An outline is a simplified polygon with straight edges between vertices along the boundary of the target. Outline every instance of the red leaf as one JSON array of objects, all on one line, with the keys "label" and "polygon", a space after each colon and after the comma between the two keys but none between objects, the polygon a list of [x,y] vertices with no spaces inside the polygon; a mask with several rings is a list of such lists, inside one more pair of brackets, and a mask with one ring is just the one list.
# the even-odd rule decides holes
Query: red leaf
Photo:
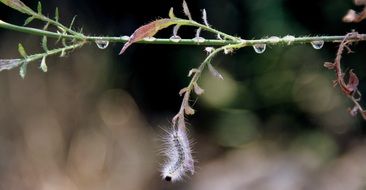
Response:
[{"label": "red leaf", "polygon": [[130,45],[138,41],[142,40],[147,37],[153,37],[158,31],[176,23],[175,21],[174,23],[174,19],[160,19],[151,22],[138,28],[130,37],[129,41],[125,43],[119,54],[121,55]]},{"label": "red leaf", "polygon": [[356,91],[359,83],[359,80],[356,74],[351,70],[349,72],[349,78],[347,86],[346,86],[349,91],[352,92]]}]

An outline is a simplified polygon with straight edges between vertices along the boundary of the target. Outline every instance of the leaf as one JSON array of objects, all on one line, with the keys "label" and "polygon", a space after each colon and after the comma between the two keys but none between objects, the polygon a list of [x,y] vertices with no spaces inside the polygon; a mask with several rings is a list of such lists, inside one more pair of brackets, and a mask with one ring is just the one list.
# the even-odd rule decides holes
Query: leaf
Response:
[{"label": "leaf", "polygon": [[210,72],[213,76],[218,78],[222,80],[224,79],[222,75],[209,63],[208,64],[208,68]]},{"label": "leaf", "polygon": [[194,88],[194,92],[198,95],[202,95],[204,93],[204,89],[203,89],[196,83],[193,84]]},{"label": "leaf", "polygon": [[19,73],[22,79],[23,78],[24,79],[26,75],[27,69],[27,64],[29,63],[26,62],[21,65]]},{"label": "leaf", "polygon": [[42,60],[41,61],[40,68],[43,72],[47,72],[48,68],[47,67],[46,60],[46,56],[43,56]]},{"label": "leaf", "polygon": [[68,46],[65,38],[64,37],[61,41],[64,47]]},{"label": "leaf", "polygon": [[357,14],[354,10],[350,9],[347,13],[342,19],[343,22],[348,22],[346,23],[352,22],[356,19],[357,15]]},{"label": "leaf", "polygon": [[336,65],[335,63],[329,62],[325,62],[323,66],[329,69],[334,69]]},{"label": "leaf", "polygon": [[178,31],[181,25],[178,24],[174,26],[173,31],[173,36],[178,36]]},{"label": "leaf", "polygon": [[0,71],[5,70],[9,70],[19,66],[23,61],[21,60],[23,59],[0,59]]},{"label": "leaf", "polygon": [[173,7],[171,7],[169,11],[169,18],[174,19],[178,18],[175,16]]},{"label": "leaf", "polygon": [[34,17],[32,16],[30,17],[28,17],[25,21],[23,25],[25,26],[29,24],[30,22],[34,20]]},{"label": "leaf", "polygon": [[188,105],[187,104],[184,108],[184,111],[186,115],[194,115],[195,114],[195,110]]},{"label": "leaf", "polygon": [[49,51],[48,50],[47,43],[47,37],[45,36],[43,36],[42,41],[42,47],[45,52]]},{"label": "leaf", "polygon": [[350,9],[347,13],[342,19],[343,22],[347,22],[348,23],[352,22],[356,23],[360,22],[365,19],[366,19],[366,8],[364,8],[363,11],[362,11],[358,13],[357,14],[354,10]]},{"label": "leaf", "polygon": [[180,97],[181,96],[188,91],[188,88],[186,87],[184,88],[182,88],[179,92]]},{"label": "leaf", "polygon": [[209,25],[207,19],[207,13],[205,9],[203,9],[202,12],[202,18],[204,22],[205,25],[209,27]]},{"label": "leaf", "polygon": [[48,21],[43,28],[43,30],[47,30],[50,23]]},{"label": "leaf", "polygon": [[25,14],[34,15],[35,13],[32,9],[25,5],[22,1],[18,0],[0,0],[0,2],[16,10]]},{"label": "leaf", "polygon": [[198,28],[196,31],[195,38],[200,38],[200,33],[202,29],[203,28]]},{"label": "leaf", "polygon": [[183,0],[183,5],[182,3],[184,14],[190,19],[188,20],[192,20],[192,18],[187,4],[185,0]]},{"label": "leaf", "polygon": [[72,20],[70,24],[69,29],[72,30],[73,25],[77,16],[78,15],[75,15]]},{"label": "leaf", "polygon": [[27,56],[26,52],[22,44],[20,42],[18,45],[18,51],[22,57],[26,58]]},{"label": "leaf", "polygon": [[57,6],[55,9],[55,21],[58,22],[59,20],[59,10]]},{"label": "leaf", "polygon": [[217,39],[222,40],[223,40],[220,34],[217,34]]},{"label": "leaf", "polygon": [[175,20],[176,19],[160,19],[151,22],[138,28],[130,37],[129,41],[125,43],[119,54],[123,54],[126,49],[131,45],[134,43],[144,39],[145,38],[149,37],[153,37],[158,31],[176,23]]},{"label": "leaf", "polygon": [[60,57],[65,57],[66,55],[66,51],[63,49],[61,52]]},{"label": "leaf", "polygon": [[356,74],[351,70],[349,72],[349,78],[348,83],[346,87],[350,92],[355,92],[357,89],[359,84],[359,80]]},{"label": "leaf", "polygon": [[352,108],[348,108],[349,114],[354,117],[356,116],[359,110],[358,106],[357,105],[353,105],[355,106],[351,109]]},{"label": "leaf", "polygon": [[200,70],[195,68],[193,69],[191,69],[188,74],[188,77],[190,77],[195,73],[200,72]]},{"label": "leaf", "polygon": [[42,14],[42,5],[40,1],[38,1],[37,10],[38,14]]}]

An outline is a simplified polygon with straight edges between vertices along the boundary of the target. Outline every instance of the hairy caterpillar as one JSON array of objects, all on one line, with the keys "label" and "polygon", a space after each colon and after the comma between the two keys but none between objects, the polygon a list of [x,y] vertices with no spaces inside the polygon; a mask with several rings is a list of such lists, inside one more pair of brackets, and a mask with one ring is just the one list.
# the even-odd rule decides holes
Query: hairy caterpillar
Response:
[{"label": "hairy caterpillar", "polygon": [[188,139],[186,129],[178,126],[178,129],[173,128],[173,132],[167,132],[167,135],[164,140],[165,147],[163,151],[167,159],[162,168],[162,178],[167,181],[176,181],[180,180],[185,176],[186,172],[190,172],[193,176],[194,172],[194,161],[192,157],[190,143]]}]

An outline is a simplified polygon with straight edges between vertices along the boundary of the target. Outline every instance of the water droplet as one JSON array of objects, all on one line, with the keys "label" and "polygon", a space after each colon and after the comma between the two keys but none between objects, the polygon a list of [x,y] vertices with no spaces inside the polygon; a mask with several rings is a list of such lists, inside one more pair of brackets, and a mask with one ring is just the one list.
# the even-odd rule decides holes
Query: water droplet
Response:
[{"label": "water droplet", "polygon": [[169,39],[173,42],[174,42],[178,43],[181,39],[181,37],[176,35],[175,36],[171,36]]},{"label": "water droplet", "polygon": [[192,39],[194,42],[201,43],[205,42],[205,39],[202,37],[196,37]]},{"label": "water droplet", "polygon": [[154,37],[145,37],[144,40],[147,41],[151,42],[156,40],[156,38]]},{"label": "water droplet", "polygon": [[109,43],[109,41],[105,40],[95,40],[95,42],[98,48],[101,49],[106,49],[108,47]]},{"label": "water droplet", "polygon": [[272,37],[268,38],[269,42],[273,44],[275,44],[279,42],[280,42],[280,38],[276,36],[270,36]]},{"label": "water droplet", "polygon": [[260,54],[264,52],[266,49],[266,44],[256,44],[254,45],[253,46],[253,47],[255,51],[255,52]]},{"label": "water droplet", "polygon": [[131,38],[129,36],[125,35],[126,36],[122,36],[121,39],[124,40],[129,40]]},{"label": "water droplet", "polygon": [[294,42],[295,38],[295,37],[291,35],[287,35],[282,38],[286,43],[287,41],[287,45],[290,45]]},{"label": "water droplet", "polygon": [[324,41],[320,40],[315,40],[317,41],[312,41],[311,44],[314,49],[321,49],[323,47],[324,43]]}]

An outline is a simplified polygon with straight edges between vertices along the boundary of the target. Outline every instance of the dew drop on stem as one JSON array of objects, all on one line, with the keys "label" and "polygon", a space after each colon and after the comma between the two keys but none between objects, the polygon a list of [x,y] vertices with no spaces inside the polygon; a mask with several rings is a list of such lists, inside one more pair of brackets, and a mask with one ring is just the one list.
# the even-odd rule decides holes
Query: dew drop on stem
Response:
[{"label": "dew drop on stem", "polygon": [[154,37],[145,37],[144,40],[150,42],[155,41],[157,39]]},{"label": "dew drop on stem", "polygon": [[201,37],[196,37],[192,39],[194,42],[201,43],[205,42],[205,38]]},{"label": "dew drop on stem", "polygon": [[108,46],[109,45],[109,41],[105,40],[96,40],[95,42],[98,48],[101,49],[106,49]]},{"label": "dew drop on stem", "polygon": [[269,38],[268,39],[271,44],[275,44],[280,42],[280,38],[276,36],[272,36]]},{"label": "dew drop on stem", "polygon": [[266,44],[256,44],[254,45],[253,46],[253,47],[256,53],[261,54],[266,50]]},{"label": "dew drop on stem", "polygon": [[181,42],[181,37],[176,35],[174,36],[172,36],[168,39],[170,39],[170,41],[178,43],[180,40]]},{"label": "dew drop on stem", "polygon": [[283,40],[288,44],[286,45],[291,45],[295,40],[295,36],[289,35],[287,35],[283,37],[282,40]]},{"label": "dew drop on stem", "polygon": [[122,41],[123,40],[127,40],[127,41],[131,38],[129,36],[125,35],[126,36],[121,36]]},{"label": "dew drop on stem", "polygon": [[324,41],[320,40],[315,40],[317,41],[312,41],[311,44],[314,49],[321,49],[323,47],[324,43]]}]

